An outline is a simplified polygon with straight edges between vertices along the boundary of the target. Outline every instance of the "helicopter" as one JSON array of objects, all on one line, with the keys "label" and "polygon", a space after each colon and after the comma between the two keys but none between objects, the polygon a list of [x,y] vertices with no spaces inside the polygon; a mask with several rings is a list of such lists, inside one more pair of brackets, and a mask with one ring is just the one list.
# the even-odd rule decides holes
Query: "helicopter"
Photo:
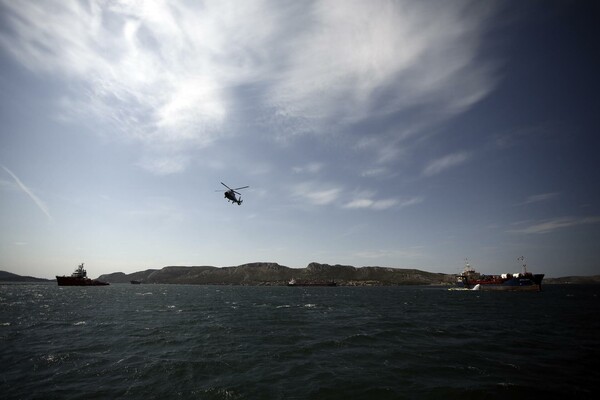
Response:
[{"label": "helicopter", "polygon": [[[241,198],[241,194],[236,191],[247,188],[250,186],[246,186],[233,189],[228,186],[222,182],[220,183],[228,189],[229,190],[216,190],[219,191],[224,191],[224,196],[227,200],[232,202],[233,203],[231,204],[236,203],[239,205],[241,205],[243,201]],[[236,194],[240,195],[239,199],[238,197],[237,199]]]}]

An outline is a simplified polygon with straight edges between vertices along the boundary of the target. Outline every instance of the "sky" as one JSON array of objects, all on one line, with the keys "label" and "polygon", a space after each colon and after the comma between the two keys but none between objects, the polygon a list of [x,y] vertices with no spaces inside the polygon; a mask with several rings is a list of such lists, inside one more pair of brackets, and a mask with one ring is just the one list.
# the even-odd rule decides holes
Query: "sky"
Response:
[{"label": "sky", "polygon": [[[118,271],[127,273],[171,265],[231,266],[262,261],[298,268],[312,262],[419,269],[433,272],[460,273],[466,260],[482,273],[520,272],[518,257],[524,256],[529,270],[551,277],[600,274],[600,140],[599,135],[600,7],[596,1],[353,1],[349,0],[311,1],[22,1],[0,0],[0,270],[46,278],[70,273],[83,261],[91,277]],[[243,189],[241,206],[225,201],[220,182]]]}]

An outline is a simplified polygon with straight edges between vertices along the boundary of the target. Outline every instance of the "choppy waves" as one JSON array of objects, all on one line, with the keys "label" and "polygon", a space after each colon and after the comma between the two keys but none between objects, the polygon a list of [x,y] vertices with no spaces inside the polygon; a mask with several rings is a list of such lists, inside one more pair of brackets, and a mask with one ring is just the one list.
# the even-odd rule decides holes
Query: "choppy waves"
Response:
[{"label": "choppy waves", "polygon": [[599,374],[600,323],[597,318],[600,307],[596,286],[579,293],[563,287],[548,288],[542,293],[492,293],[450,292],[442,289],[410,287],[348,288],[231,287],[158,285],[146,286],[123,285],[83,288],[46,285],[4,285],[0,294],[0,330],[2,371],[0,385],[4,398],[199,398],[203,399],[308,398],[459,398],[520,397],[548,394],[591,398]]}]

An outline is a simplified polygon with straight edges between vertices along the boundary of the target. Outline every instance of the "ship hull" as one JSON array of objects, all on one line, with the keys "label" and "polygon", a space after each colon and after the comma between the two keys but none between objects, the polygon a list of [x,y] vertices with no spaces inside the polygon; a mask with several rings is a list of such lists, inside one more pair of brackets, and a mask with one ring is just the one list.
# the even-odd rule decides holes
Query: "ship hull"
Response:
[{"label": "ship hull", "polygon": [[109,283],[91,279],[87,278],[83,278],[67,276],[56,276],[58,286],[105,286],[109,285]]},{"label": "ship hull", "polygon": [[498,276],[489,277],[488,279],[481,280],[477,279],[471,280],[467,278],[463,278],[463,285],[465,289],[488,291],[541,291],[544,274],[539,274],[533,275],[529,274],[528,277],[521,277],[509,279],[505,279]]}]

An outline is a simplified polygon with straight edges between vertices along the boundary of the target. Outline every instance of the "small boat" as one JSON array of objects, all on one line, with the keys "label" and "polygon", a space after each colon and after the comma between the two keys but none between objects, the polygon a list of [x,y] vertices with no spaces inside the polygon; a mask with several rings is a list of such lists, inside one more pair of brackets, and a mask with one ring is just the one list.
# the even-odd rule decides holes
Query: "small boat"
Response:
[{"label": "small boat", "polygon": [[287,286],[337,286],[337,283],[334,281],[299,281],[293,278],[288,282]]},{"label": "small boat", "polygon": [[131,280],[130,283],[133,284],[137,285],[141,284],[141,281],[133,280]]},{"label": "small boat", "polygon": [[[507,273],[499,275],[485,275],[478,272],[473,269],[467,260],[462,275],[458,275],[457,280],[458,285],[467,289],[485,291],[541,291],[541,284],[545,274],[533,274],[527,271],[525,262],[522,264],[523,272],[519,273]],[[523,256],[517,260],[524,261]]]},{"label": "small boat", "polygon": [[104,286],[109,285],[109,283],[91,279],[87,277],[87,273],[84,268],[84,264],[82,262],[73,273],[69,276],[56,276],[58,286]]}]

